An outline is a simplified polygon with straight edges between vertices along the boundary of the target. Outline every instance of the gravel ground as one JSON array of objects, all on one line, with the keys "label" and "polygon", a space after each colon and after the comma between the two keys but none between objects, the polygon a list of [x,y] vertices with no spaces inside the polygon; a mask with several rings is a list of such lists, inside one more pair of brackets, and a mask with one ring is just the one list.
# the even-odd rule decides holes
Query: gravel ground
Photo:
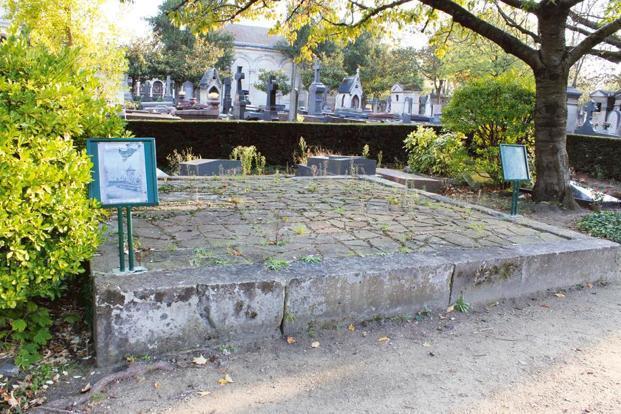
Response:
[{"label": "gravel ground", "polygon": [[[222,344],[221,348],[175,357],[173,372],[156,372],[114,384],[96,397],[89,409],[97,413],[137,413],[154,412],[177,413],[500,413],[620,413],[621,398],[621,284],[582,287],[565,292],[554,292],[474,309],[468,314],[455,313],[420,315],[419,320],[384,320],[296,338],[296,343],[289,344],[284,339],[235,350]],[[208,359],[203,365],[192,364],[192,358],[202,355]],[[227,375],[233,382],[222,385],[217,383]]]}]

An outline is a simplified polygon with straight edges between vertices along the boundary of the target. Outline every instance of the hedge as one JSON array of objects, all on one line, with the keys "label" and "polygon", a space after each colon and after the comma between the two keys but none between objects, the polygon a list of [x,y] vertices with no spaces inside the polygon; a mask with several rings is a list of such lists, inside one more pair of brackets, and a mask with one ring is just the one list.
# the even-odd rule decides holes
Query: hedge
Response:
[{"label": "hedge", "polygon": [[568,135],[567,140],[567,147],[570,165],[577,171],[587,172],[599,178],[613,178],[621,181],[621,139],[617,138],[600,137],[580,135]]},{"label": "hedge", "polygon": [[228,158],[234,147],[241,145],[245,146],[254,145],[267,159],[268,165],[293,165],[293,154],[298,148],[299,138],[303,137],[308,145],[325,149],[331,152],[346,155],[360,155],[365,144],[369,145],[371,157],[375,158],[379,151],[383,151],[383,162],[405,164],[407,159],[403,146],[404,138],[416,128],[416,124],[404,125],[382,124],[265,122],[214,121],[128,121],[128,128],[138,137],[156,137],[158,165],[166,165],[166,156],[174,150],[180,151],[190,147],[193,153],[206,158]]},{"label": "hedge", "polygon": [[[192,152],[206,158],[228,158],[233,148],[240,145],[248,146],[255,145],[260,153],[266,156],[268,164],[285,166],[293,164],[293,154],[298,148],[299,137],[304,137],[308,145],[323,148],[332,152],[347,155],[360,154],[365,144],[369,145],[371,158],[376,158],[378,151],[383,151],[383,162],[405,164],[407,160],[403,142],[405,138],[418,125],[385,124],[261,122],[176,120],[172,121],[165,120],[149,121],[137,120],[128,122],[128,127],[136,136],[156,138],[158,165],[167,165],[166,156],[175,150],[180,151],[192,147]],[[589,172],[603,178],[621,179],[621,139],[576,135],[568,135],[567,142],[570,164],[576,170]]]}]

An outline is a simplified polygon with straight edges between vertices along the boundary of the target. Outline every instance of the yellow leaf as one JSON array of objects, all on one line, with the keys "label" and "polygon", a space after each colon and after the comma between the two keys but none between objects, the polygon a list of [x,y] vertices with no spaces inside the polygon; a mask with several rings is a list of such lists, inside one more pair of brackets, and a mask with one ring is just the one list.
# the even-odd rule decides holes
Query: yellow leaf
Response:
[{"label": "yellow leaf", "polygon": [[350,324],[348,327],[348,329],[350,332],[354,332],[356,329],[355,325],[354,324]]},{"label": "yellow leaf", "polygon": [[297,342],[295,338],[291,336],[287,336],[286,340],[288,344],[295,344]]},{"label": "yellow leaf", "polygon": [[390,338],[386,336],[383,336],[378,339],[379,342],[383,342],[384,343],[390,341]]},{"label": "yellow leaf", "polygon": [[315,341],[311,343],[311,347],[313,348],[317,348],[320,347],[320,343],[319,341]]},{"label": "yellow leaf", "polygon": [[207,363],[207,359],[204,356],[200,355],[199,357],[194,357],[192,361],[194,364],[199,365],[204,365]]},{"label": "yellow leaf", "polygon": [[209,391],[199,391],[198,394],[200,396],[206,396],[211,394],[211,392]]},{"label": "yellow leaf", "polygon": [[219,379],[218,382],[221,385],[225,385],[234,382],[230,376],[229,374],[225,374],[223,378]]},{"label": "yellow leaf", "polygon": [[450,305],[447,309],[447,313],[453,312],[454,310],[454,305]]},{"label": "yellow leaf", "polygon": [[553,295],[559,298],[565,298],[565,295],[563,293],[557,292],[559,293],[556,293]]}]

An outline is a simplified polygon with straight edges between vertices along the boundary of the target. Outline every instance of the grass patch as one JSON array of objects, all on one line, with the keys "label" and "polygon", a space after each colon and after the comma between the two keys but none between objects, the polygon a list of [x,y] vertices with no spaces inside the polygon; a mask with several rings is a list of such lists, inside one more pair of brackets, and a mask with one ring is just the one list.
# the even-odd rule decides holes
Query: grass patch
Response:
[{"label": "grass patch", "polygon": [[592,236],[608,239],[614,242],[621,243],[621,212],[604,211],[590,214],[582,218],[577,224],[578,229]]}]

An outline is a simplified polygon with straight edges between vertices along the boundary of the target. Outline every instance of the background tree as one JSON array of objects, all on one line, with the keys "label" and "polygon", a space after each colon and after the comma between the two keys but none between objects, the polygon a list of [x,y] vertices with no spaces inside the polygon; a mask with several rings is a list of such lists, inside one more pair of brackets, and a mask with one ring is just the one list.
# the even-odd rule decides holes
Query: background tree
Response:
[{"label": "background tree", "polygon": [[[143,80],[154,77],[163,78],[169,75],[178,82],[189,81],[197,84],[206,70],[211,67],[217,68],[221,74],[228,74],[233,58],[233,37],[228,33],[220,31],[215,31],[205,34],[195,35],[187,29],[181,29],[171,23],[168,12],[179,4],[179,0],[167,0],[159,6],[159,14],[149,20],[153,29],[154,39],[146,41],[140,41],[136,44],[132,44],[127,51],[127,56],[131,69],[144,69],[144,71],[130,72],[142,75],[139,79]],[[140,50],[141,45],[151,51]],[[143,60],[147,62],[146,66],[141,65]]]},{"label": "background tree", "polygon": [[260,69],[258,76],[258,82],[253,85],[259,90],[267,93],[267,88],[269,77],[272,76],[274,77],[274,81],[278,86],[278,90],[282,95],[286,95],[290,93],[291,89],[290,85],[290,81],[287,75],[283,71],[277,70],[268,70]]},{"label": "background tree", "polygon": [[[388,30],[392,24],[401,27],[422,24],[427,28],[437,22],[439,13],[450,18],[454,23],[479,34],[526,63],[532,69],[536,82],[536,108],[535,112],[537,180],[534,189],[535,200],[557,200],[569,207],[576,207],[569,183],[570,178],[566,142],[566,90],[570,68],[585,54],[591,54],[614,61],[621,61],[621,40],[617,34],[621,27],[621,0],[601,1],[596,14],[580,15],[576,7],[584,0],[482,0],[465,2],[452,0],[294,0],[289,12],[278,20],[278,26],[281,31],[290,32],[305,24],[312,22],[309,45],[329,38],[358,35],[364,31]],[[208,0],[181,0],[179,6],[172,11],[175,20],[191,25],[195,29],[210,29],[245,15],[275,14],[278,2],[274,0],[248,0],[241,3],[227,3],[228,7],[222,7],[221,3]],[[494,14],[530,39],[524,42],[495,23],[495,19],[487,20],[485,14],[493,6]],[[567,44],[566,30],[578,31],[582,36],[576,45]],[[527,14],[529,18],[518,20],[510,17],[516,14]],[[530,21],[535,29],[531,30]]]},{"label": "background tree", "polygon": [[423,77],[429,81],[432,86],[432,91],[436,96],[436,103],[441,104],[441,96],[446,84],[448,75],[447,64],[438,55],[437,47],[431,46],[430,47],[426,47],[415,52],[414,59],[413,61],[416,66],[417,71],[421,73]]},{"label": "background tree", "polygon": [[34,46],[42,45],[52,52],[58,52],[67,48],[78,50],[80,61],[84,66],[95,70],[100,76],[100,87],[95,92],[104,96],[110,101],[117,101],[126,65],[120,42],[118,27],[104,16],[100,0],[63,0],[49,1],[27,0],[0,0],[0,9],[4,8],[7,17],[11,23],[11,31],[21,30],[28,33],[29,42]]}]

